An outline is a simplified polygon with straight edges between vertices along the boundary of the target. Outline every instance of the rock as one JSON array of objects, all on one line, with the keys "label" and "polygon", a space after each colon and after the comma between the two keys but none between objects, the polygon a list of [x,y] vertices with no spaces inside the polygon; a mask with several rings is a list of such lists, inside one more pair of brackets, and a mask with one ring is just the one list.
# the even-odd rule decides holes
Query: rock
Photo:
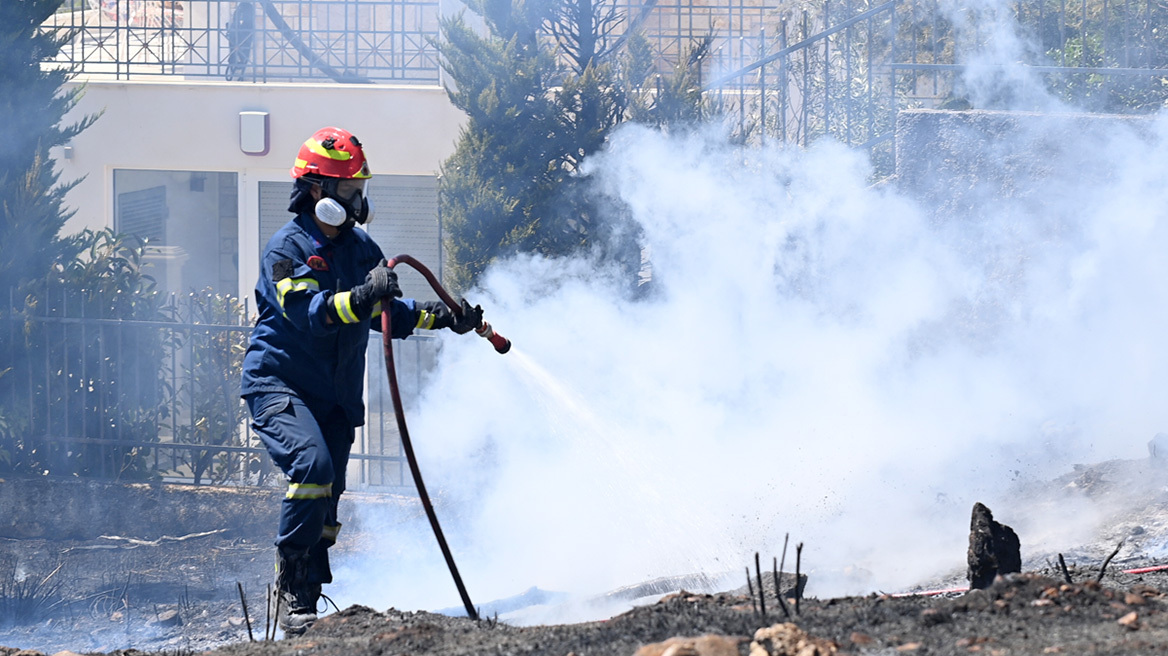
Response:
[{"label": "rock", "polygon": [[971,589],[987,589],[997,575],[1021,572],[1020,540],[1013,529],[994,520],[991,511],[979,502],[974,504],[971,519],[971,529],[967,556],[968,570],[967,575]]},{"label": "rock", "polygon": [[928,608],[921,611],[920,616],[921,622],[926,626],[933,626],[947,622],[952,619],[951,615],[947,612],[934,608]]},{"label": "rock", "polygon": [[1117,623],[1126,628],[1132,630],[1139,629],[1138,616],[1137,612],[1133,611],[1116,620]]},{"label": "rock", "polygon": [[1168,433],[1160,432],[1155,435],[1148,443],[1149,459],[1158,464],[1163,465],[1168,463]]},{"label": "rock", "polygon": [[745,642],[745,638],[723,636],[719,635],[706,635],[694,638],[682,638],[678,637],[670,638],[662,642],[642,646],[635,652],[633,656],[739,656],[739,643]]},{"label": "rock", "polygon": [[1124,604],[1131,606],[1134,605],[1142,605],[1146,604],[1146,599],[1141,595],[1130,592],[1126,592],[1124,599]]},{"label": "rock", "polygon": [[178,610],[165,610],[158,614],[151,624],[162,627],[175,626],[181,626],[183,622]]},{"label": "rock", "polygon": [[83,656],[83,655],[73,651],[67,650],[63,650],[65,651],[60,651],[53,654],[52,656]]},{"label": "rock", "polygon": [[838,646],[832,641],[814,637],[800,629],[794,623],[782,623],[758,629],[750,646],[749,656],[830,656],[838,653]]}]

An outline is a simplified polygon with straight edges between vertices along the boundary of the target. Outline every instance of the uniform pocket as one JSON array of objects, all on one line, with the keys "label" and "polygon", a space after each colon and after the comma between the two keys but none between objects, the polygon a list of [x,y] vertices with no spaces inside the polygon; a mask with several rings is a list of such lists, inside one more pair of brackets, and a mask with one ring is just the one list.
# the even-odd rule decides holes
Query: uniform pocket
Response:
[{"label": "uniform pocket", "polygon": [[259,429],[266,425],[271,418],[286,410],[291,404],[291,396],[287,394],[264,394],[248,400],[253,417],[252,428]]}]

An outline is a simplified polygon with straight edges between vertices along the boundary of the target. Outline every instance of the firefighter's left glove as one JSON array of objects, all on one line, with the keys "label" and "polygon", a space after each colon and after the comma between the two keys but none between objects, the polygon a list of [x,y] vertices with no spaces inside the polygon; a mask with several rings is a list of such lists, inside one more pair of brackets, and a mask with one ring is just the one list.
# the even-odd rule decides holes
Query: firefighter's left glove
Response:
[{"label": "firefighter's left glove", "polygon": [[455,319],[450,327],[452,331],[458,334],[463,334],[481,328],[483,312],[481,306],[477,305],[472,307],[466,299],[461,299],[461,317]]},{"label": "firefighter's left glove", "polygon": [[461,317],[455,316],[443,302],[427,302],[418,304],[419,316],[416,327],[434,330],[448,328],[459,334],[464,334],[482,325],[482,310],[480,306],[471,307],[467,301],[463,298],[461,308]]}]

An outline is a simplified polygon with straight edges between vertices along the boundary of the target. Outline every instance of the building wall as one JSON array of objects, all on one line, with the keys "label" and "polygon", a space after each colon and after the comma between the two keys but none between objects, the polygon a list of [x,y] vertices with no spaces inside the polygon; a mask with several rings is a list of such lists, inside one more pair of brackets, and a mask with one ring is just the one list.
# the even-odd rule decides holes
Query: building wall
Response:
[{"label": "building wall", "polygon": [[[73,140],[69,152],[55,152],[62,182],[84,178],[67,196],[66,205],[76,211],[64,233],[114,226],[115,204],[114,171],[136,170],[235,173],[238,181],[238,231],[234,246],[238,254],[238,295],[248,298],[258,274],[260,243],[260,182],[291,182],[288,173],[301,143],[321,126],[334,125],[350,130],[364,142],[376,183],[379,176],[435,176],[442,162],[452,151],[464,116],[450,104],[443,88],[436,86],[391,86],[319,84],[262,84],[174,81],[90,81],[70,120],[83,115],[102,113],[96,123]],[[261,111],[269,113],[269,146],[266,155],[248,155],[240,149],[240,112],[244,111]],[[193,210],[190,217],[170,216],[169,220],[213,221]]]}]

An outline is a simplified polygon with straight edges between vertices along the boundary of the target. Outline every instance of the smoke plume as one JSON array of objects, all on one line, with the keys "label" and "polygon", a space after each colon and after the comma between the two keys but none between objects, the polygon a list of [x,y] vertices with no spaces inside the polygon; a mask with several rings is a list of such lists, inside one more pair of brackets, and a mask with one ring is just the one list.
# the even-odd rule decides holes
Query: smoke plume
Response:
[{"label": "smoke plume", "polygon": [[[519,257],[497,264],[471,296],[516,347],[502,358],[477,339],[445,337],[439,368],[410,424],[429,485],[440,492],[442,518],[468,588],[481,601],[520,593],[531,586],[586,595],[666,575],[730,572],[736,586],[755,551],[777,557],[786,535],[805,544],[803,560],[813,596],[895,590],[963,567],[970,506],[981,500],[1021,533],[1024,558],[1073,535],[1028,522],[1011,491],[1021,482],[1047,479],[1080,462],[1143,455],[1143,443],[1168,422],[1159,384],[1168,369],[1162,335],[1168,334],[1168,225],[1162,208],[1168,207],[1168,123],[1158,117],[1139,129],[1124,123],[1102,123],[1067,139],[1065,122],[1036,120],[1024,129],[1028,139],[1056,143],[1042,155],[1039,195],[966,192],[962,211],[939,217],[931,203],[894,183],[872,186],[867,155],[824,140],[810,148],[733,146],[719,131],[673,136],[635,125],[620,129],[586,170],[601,190],[627,204],[651,253],[652,293],[634,299],[606,262]],[[461,605],[425,522],[418,516],[385,520],[385,557],[341,573],[346,598],[369,605],[431,608]],[[972,98],[997,107],[1059,108],[1015,62],[1024,42],[1003,26],[963,80]],[[990,167],[1021,154],[989,142],[974,155]],[[1081,513],[1072,529],[1089,531],[1093,517]],[[567,619],[603,614],[592,607]],[[1097,175],[1081,178],[1085,160]]]}]

